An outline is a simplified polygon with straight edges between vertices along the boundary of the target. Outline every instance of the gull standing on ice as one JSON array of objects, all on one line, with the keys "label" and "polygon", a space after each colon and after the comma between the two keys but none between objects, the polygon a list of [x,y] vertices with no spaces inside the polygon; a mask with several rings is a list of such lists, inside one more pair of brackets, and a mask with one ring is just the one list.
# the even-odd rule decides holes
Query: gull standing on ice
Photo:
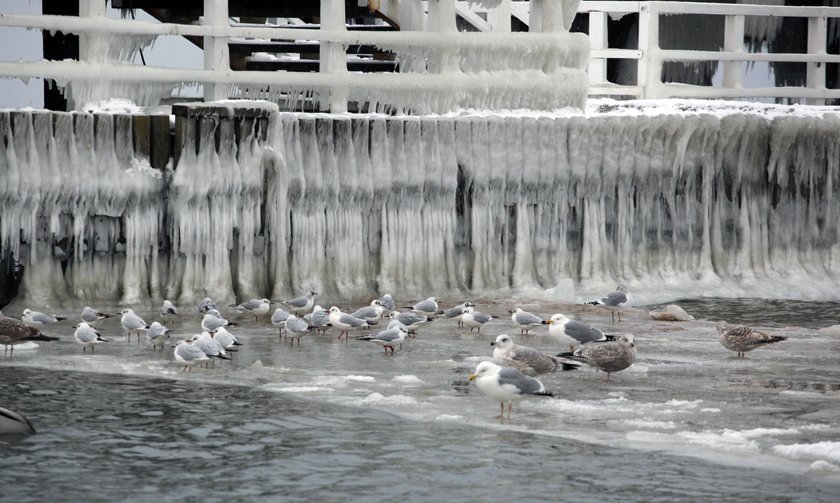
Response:
[{"label": "gull standing on ice", "polygon": [[434,297],[430,297],[413,305],[410,309],[417,314],[427,316],[431,318],[437,315],[442,314],[439,310],[437,299]]},{"label": "gull standing on ice", "polygon": [[47,341],[58,340],[58,338],[41,334],[37,328],[29,326],[19,320],[0,315],[0,344],[4,344],[4,357],[8,351],[9,358],[13,357],[14,345],[28,341]]},{"label": "gull standing on ice", "polygon": [[220,327],[215,331],[214,338],[224,348],[229,352],[233,352],[238,351],[232,347],[242,345],[238,340],[237,336],[230,332],[224,327]]},{"label": "gull standing on ice", "polygon": [[478,364],[474,373],[468,377],[469,382],[475,380],[480,391],[492,398],[500,402],[501,418],[504,419],[504,404],[508,403],[508,420],[512,412],[512,402],[530,396],[542,396],[553,397],[553,393],[546,391],[545,387],[538,379],[528,376],[513,368],[503,367],[489,361],[485,361]]},{"label": "gull standing on ice", "polygon": [[[357,318],[347,313],[343,313],[337,306],[332,306],[329,311],[329,316],[330,324],[341,331],[338,337],[339,340],[342,336],[345,336],[345,342],[349,336],[349,330],[368,327],[368,324],[365,320]],[[287,331],[288,329],[288,321],[287,323]]]},{"label": "gull standing on ice", "polygon": [[592,342],[611,341],[615,340],[615,336],[606,335],[602,332],[582,322],[570,319],[561,313],[557,313],[552,316],[550,320],[546,320],[541,323],[549,325],[548,336],[562,345],[566,345],[570,346],[570,351],[574,351],[576,346],[586,344]]},{"label": "gull standing on ice", "polygon": [[424,324],[429,322],[430,320],[427,316],[419,315],[412,312],[395,312],[391,314],[392,319],[397,321],[404,325],[408,329],[409,333],[413,333],[416,334],[417,329]]},{"label": "gull standing on ice", "polygon": [[39,328],[49,324],[52,324],[66,319],[67,318],[30,310],[31,309],[25,309],[22,314],[21,321],[27,325],[32,327]]},{"label": "gull standing on ice", "polygon": [[171,314],[176,316],[178,313],[176,306],[168,299],[164,300],[160,308],[160,313],[161,317]]},{"label": "gull standing on ice", "polygon": [[570,359],[581,362],[596,368],[596,374],[598,370],[606,373],[605,381],[609,381],[609,377],[611,373],[623,370],[631,366],[635,361],[637,354],[633,334],[625,334],[620,337],[618,341],[597,342],[586,345],[572,353],[559,353],[558,357]]},{"label": "gull standing on ice", "polygon": [[465,308],[474,306],[476,305],[468,301],[463,303],[455,306],[443,311],[443,316],[447,318],[456,320],[459,328],[463,328],[462,317]]},{"label": "gull standing on ice", "polygon": [[350,314],[357,318],[363,319],[368,322],[369,325],[373,325],[378,323],[384,311],[384,307],[380,304],[378,300],[373,300],[369,306],[365,306]]},{"label": "gull standing on ice", "polygon": [[89,346],[92,354],[94,353],[95,345],[106,342],[108,342],[106,339],[102,338],[101,334],[85,322],[81,322],[75,326],[74,338],[83,348],[83,354]]},{"label": "gull standing on ice", "polygon": [[389,348],[393,354],[395,350],[394,345],[400,344],[400,349],[404,340],[408,333],[408,329],[397,320],[390,321],[391,322],[386,330],[381,331],[375,335],[367,335],[357,336],[355,339],[376,342],[382,346],[386,354],[388,353]]},{"label": "gull standing on ice", "polygon": [[[610,293],[598,300],[589,302],[588,304],[597,305],[603,305],[612,308],[620,308],[628,304],[628,292],[626,286],[622,284],[617,286],[616,290]],[[616,310],[611,308],[612,319],[613,323],[615,320]],[[619,322],[621,321],[620,310],[618,310],[618,316]]]},{"label": "gull standing on ice", "polygon": [[202,319],[201,326],[204,331],[215,331],[217,328],[225,326],[235,326],[236,324],[225,319],[218,310],[212,309],[205,313]]},{"label": "gull standing on ice", "polygon": [[209,361],[209,357],[196,345],[191,342],[193,341],[189,339],[180,342],[174,349],[174,356],[176,361],[184,365],[182,372],[186,372],[189,367],[191,373],[192,366],[203,361]]},{"label": "gull standing on ice", "polygon": [[396,304],[391,294],[387,293],[377,299],[384,308],[383,316],[387,316],[396,310]]},{"label": "gull standing on ice", "polygon": [[282,333],[286,322],[290,315],[291,314],[282,308],[276,308],[272,315],[271,320],[272,325],[278,327],[278,342],[282,340]]},{"label": "gull standing on ice", "polygon": [[121,324],[123,328],[127,330],[127,342],[130,342],[132,333],[137,333],[137,342],[140,343],[140,332],[147,330],[149,326],[141,317],[134,313],[133,309],[127,308],[122,311]]},{"label": "gull standing on ice", "polygon": [[478,331],[480,334],[481,326],[498,317],[475,311],[474,307],[466,307],[462,315],[461,319],[464,325],[470,327],[471,333],[475,327]]},{"label": "gull standing on ice", "polygon": [[219,342],[214,339],[214,332],[202,331],[202,334],[197,334],[192,337],[193,344],[206,354],[207,357],[228,360],[232,359],[227,354],[224,347]]},{"label": "gull standing on ice", "polygon": [[728,349],[737,352],[737,358],[744,358],[746,352],[768,344],[784,341],[788,337],[780,336],[774,336],[755,330],[750,327],[741,325],[729,326],[726,321],[720,321],[716,326],[719,336],[721,344]]},{"label": "gull standing on ice", "polygon": [[146,333],[147,339],[152,344],[154,352],[159,345],[163,351],[164,347],[164,344],[170,337],[169,333],[172,332],[167,327],[156,321],[150,325],[150,326]]},{"label": "gull standing on ice", "polygon": [[563,362],[554,357],[545,354],[533,348],[515,344],[511,336],[502,333],[489,345],[494,346],[493,359],[496,364],[514,368],[529,376],[564,370],[573,370],[579,368],[577,364]]},{"label": "gull standing on ice", "polygon": [[309,325],[305,320],[294,315],[290,315],[286,322],[285,327],[289,337],[290,337],[292,346],[294,345],[294,339],[297,338],[298,342],[298,346],[300,346],[300,338],[307,333],[309,329]]},{"label": "gull standing on ice", "polygon": [[85,306],[82,311],[80,317],[81,321],[85,322],[91,325],[100,320],[112,317],[112,314],[102,312],[94,309],[88,306]]},{"label": "gull standing on ice", "polygon": [[520,335],[527,335],[531,327],[540,326],[543,322],[543,320],[535,314],[525,311],[517,306],[513,311],[508,311],[512,314],[511,319],[521,327]]},{"label": "gull standing on ice", "polygon": [[308,312],[314,307],[314,298],[318,293],[311,290],[304,296],[301,296],[281,301],[279,301],[289,307],[290,311],[299,316]]},{"label": "gull standing on ice", "polygon": [[329,314],[326,310],[319,305],[315,305],[312,312],[309,316],[310,325],[315,328],[319,334],[325,334],[330,325]]},{"label": "gull standing on ice", "polygon": [[231,307],[235,307],[241,311],[247,311],[254,315],[257,322],[260,316],[267,314],[270,310],[271,300],[265,299],[251,299],[238,305],[231,305]]},{"label": "gull standing on ice", "polygon": [[214,301],[208,296],[203,299],[198,308],[199,314],[204,314],[211,310],[218,310],[218,307]]}]

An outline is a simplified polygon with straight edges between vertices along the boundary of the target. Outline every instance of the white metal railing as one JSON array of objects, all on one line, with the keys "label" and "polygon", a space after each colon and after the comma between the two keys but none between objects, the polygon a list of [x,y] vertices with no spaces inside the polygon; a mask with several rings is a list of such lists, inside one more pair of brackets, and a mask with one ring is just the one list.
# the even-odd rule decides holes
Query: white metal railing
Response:
[{"label": "white metal railing", "polygon": [[[840,89],[826,89],[826,63],[840,63],[840,55],[827,53],[827,19],[840,19],[840,7],[803,7],[748,4],[724,4],[673,2],[583,1],[578,12],[588,14],[591,50],[589,67],[590,95],[624,95],[649,99],[677,97],[706,98],[781,98],[802,99],[812,104],[822,104],[828,99],[840,99]],[[697,14],[721,16],[724,23],[724,46],[722,51],[666,50],[659,46],[660,17],[675,14]],[[745,20],[746,16],[769,17],[796,17],[808,19],[807,53],[751,53],[744,50]],[[744,62],[794,62],[807,64],[806,86],[802,87],[768,87],[743,88]],[[723,64],[722,87],[702,86],[662,82],[662,64],[668,61],[717,61]],[[638,50],[612,49],[607,46],[608,15],[639,14]],[[619,85],[608,83],[606,77],[606,63],[608,59],[638,59],[637,85]]]},{"label": "white metal railing", "polygon": [[[205,15],[201,25],[159,24],[104,17],[102,0],[79,0],[81,17],[0,15],[0,25],[80,33],[80,62],[63,61],[20,63],[0,63],[0,77],[49,78],[61,83],[109,79],[102,67],[87,64],[102,61],[95,40],[105,35],[134,36],[184,35],[203,37],[205,45],[204,70],[189,70],[120,65],[119,77],[122,81],[172,84],[197,82],[204,84],[206,100],[224,99],[231,85],[253,85],[315,91],[333,111],[345,110],[349,89],[369,89],[372,93],[416,92],[421,89],[430,94],[446,91],[452,78],[454,51],[481,48],[485,53],[525,45],[531,50],[571,43],[567,31],[575,11],[589,16],[589,95],[630,96],[640,98],[698,97],[703,98],[792,98],[820,104],[829,99],[840,99],[840,89],[826,89],[826,63],[840,63],[840,55],[827,53],[827,21],[840,18],[840,8],[674,2],[593,1],[563,0],[500,1],[495,9],[483,9],[480,2],[445,0],[426,1],[416,0],[358,0],[402,21],[403,32],[369,32],[347,31],[343,25],[344,0],[320,0],[324,16],[319,30],[262,26],[229,25],[226,0],[205,0]],[[321,71],[317,73],[230,71],[227,42],[232,37],[265,39],[314,40],[321,42]],[[808,53],[751,53],[744,50],[745,18],[749,16],[808,18]],[[726,28],[723,51],[670,50],[659,47],[660,18],[676,14],[720,15]],[[350,43],[404,48],[429,55],[429,72],[417,74],[368,74],[347,72],[342,48]],[[743,62],[801,62],[807,67],[805,87],[743,87]],[[516,85],[549,87],[567,74],[509,73],[509,83],[497,75],[479,71],[458,73],[458,84],[468,89],[498,89],[511,95]],[[723,65],[722,86],[699,86],[661,82],[664,61],[718,61]],[[639,14],[638,49],[608,48],[608,17],[627,14]],[[609,59],[638,60],[637,80],[633,86],[607,83],[606,66]],[[479,28],[493,33],[458,33],[454,28],[454,14],[472,19]],[[510,16],[543,31],[536,33],[510,33]],[[445,79],[439,74],[449,72]]]}]

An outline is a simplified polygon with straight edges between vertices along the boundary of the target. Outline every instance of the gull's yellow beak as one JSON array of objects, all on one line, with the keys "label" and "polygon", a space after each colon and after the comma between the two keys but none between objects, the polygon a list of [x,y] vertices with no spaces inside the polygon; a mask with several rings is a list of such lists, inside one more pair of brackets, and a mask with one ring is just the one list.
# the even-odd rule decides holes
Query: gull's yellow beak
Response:
[{"label": "gull's yellow beak", "polygon": [[475,374],[470,374],[468,378],[468,381],[472,381],[476,379],[477,377],[477,375]]}]

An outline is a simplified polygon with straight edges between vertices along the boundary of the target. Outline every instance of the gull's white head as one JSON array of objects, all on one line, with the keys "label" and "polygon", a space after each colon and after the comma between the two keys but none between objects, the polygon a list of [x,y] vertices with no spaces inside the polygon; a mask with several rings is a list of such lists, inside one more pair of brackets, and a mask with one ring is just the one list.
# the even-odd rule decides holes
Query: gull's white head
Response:
[{"label": "gull's white head", "polygon": [[128,308],[121,310],[121,314],[125,315],[128,314],[134,314],[133,310],[129,308]]},{"label": "gull's white head", "polygon": [[472,381],[476,379],[487,375],[491,375],[496,372],[499,368],[499,366],[489,361],[484,361],[479,363],[474,372],[468,378],[469,381]]},{"label": "gull's white head", "polygon": [[556,313],[550,318],[552,319],[542,322],[545,324],[562,324],[568,321],[569,320],[566,316],[561,313]]},{"label": "gull's white head", "polygon": [[24,315],[22,316],[27,316],[31,314],[32,312],[31,310],[27,308],[28,309],[24,309],[22,313]]},{"label": "gull's white head", "polygon": [[491,346],[495,346],[502,349],[506,349],[513,346],[514,342],[510,336],[506,334],[501,334],[494,340],[496,341],[490,342]]}]

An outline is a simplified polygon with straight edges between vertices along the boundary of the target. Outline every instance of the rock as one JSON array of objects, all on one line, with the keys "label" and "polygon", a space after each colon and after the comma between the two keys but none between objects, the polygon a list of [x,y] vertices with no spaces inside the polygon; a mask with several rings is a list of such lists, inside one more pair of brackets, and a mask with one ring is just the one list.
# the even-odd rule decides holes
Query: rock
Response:
[{"label": "rock", "polygon": [[690,315],[683,309],[680,306],[672,304],[667,306],[664,310],[656,311],[650,311],[649,314],[651,318],[661,321],[687,321],[694,320],[694,317]]}]

